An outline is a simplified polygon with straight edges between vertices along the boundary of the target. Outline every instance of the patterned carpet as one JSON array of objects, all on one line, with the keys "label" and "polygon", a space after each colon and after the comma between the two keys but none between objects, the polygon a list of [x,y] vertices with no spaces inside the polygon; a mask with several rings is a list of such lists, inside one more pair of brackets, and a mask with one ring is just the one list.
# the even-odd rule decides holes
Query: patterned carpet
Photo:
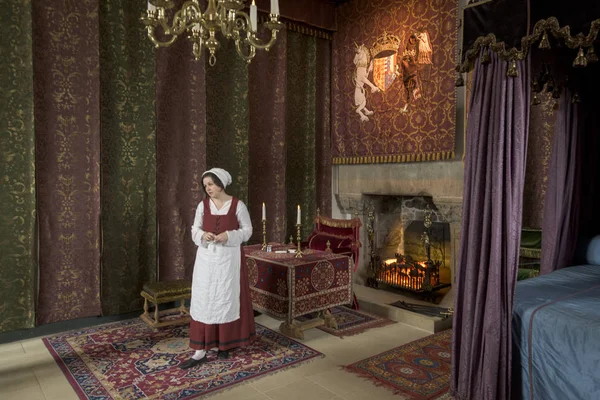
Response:
[{"label": "patterned carpet", "polygon": [[452,330],[446,330],[434,335],[423,338],[344,367],[347,370],[370,380],[377,385],[387,387],[396,393],[413,400],[429,400],[449,398],[448,394],[451,364],[451,350]]},{"label": "patterned carpet", "polygon": [[370,329],[384,326],[395,323],[394,321],[371,314],[364,311],[354,310],[348,307],[342,306],[338,307],[334,307],[330,310],[335,317],[338,325],[337,329],[320,326],[319,329],[336,336],[340,337],[356,335],[364,332]]},{"label": "patterned carpet", "polygon": [[288,368],[322,355],[321,353],[256,323],[257,340],[249,347],[232,351],[229,360],[218,360],[212,351],[208,356],[210,362],[188,370],[182,370],[177,366],[193,354],[188,345],[189,324],[153,330],[137,319],[76,331],[42,339],[80,398],[97,400],[146,398],[157,399],[186,399],[199,398],[248,380]]}]

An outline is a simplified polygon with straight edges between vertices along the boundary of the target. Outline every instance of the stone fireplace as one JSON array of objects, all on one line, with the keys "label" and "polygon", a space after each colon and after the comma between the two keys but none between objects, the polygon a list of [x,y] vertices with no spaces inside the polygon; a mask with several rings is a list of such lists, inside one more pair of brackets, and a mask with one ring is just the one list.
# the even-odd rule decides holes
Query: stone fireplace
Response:
[{"label": "stone fireplace", "polygon": [[[338,166],[334,171],[334,196],[339,212],[335,217],[347,218],[358,215],[364,224],[361,233],[362,248],[354,281],[359,284],[365,284],[368,274],[368,269],[372,254],[379,256],[381,260],[392,259],[398,253],[419,259],[423,259],[425,248],[421,239],[424,228],[424,213],[427,206],[432,210],[432,233],[431,260],[440,260],[439,279],[452,285],[455,281],[457,266],[456,260],[459,246],[462,209],[463,166],[461,161],[434,162],[382,165]],[[371,217],[374,229],[373,248],[369,247],[368,232]]]}]

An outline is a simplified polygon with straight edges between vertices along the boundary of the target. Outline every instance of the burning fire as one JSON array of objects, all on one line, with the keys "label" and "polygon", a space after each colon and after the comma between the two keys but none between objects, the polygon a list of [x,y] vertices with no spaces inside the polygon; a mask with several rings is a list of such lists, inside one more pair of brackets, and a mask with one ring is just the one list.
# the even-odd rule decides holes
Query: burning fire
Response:
[{"label": "burning fire", "polygon": [[[423,269],[417,268],[412,264],[399,264],[396,258],[384,260],[383,263],[383,267],[379,272],[379,280],[385,283],[393,286],[415,290],[421,290],[425,276],[425,270],[427,266],[426,262],[422,261],[416,263]],[[430,284],[435,287],[439,282],[439,278],[437,274],[430,274]]]}]

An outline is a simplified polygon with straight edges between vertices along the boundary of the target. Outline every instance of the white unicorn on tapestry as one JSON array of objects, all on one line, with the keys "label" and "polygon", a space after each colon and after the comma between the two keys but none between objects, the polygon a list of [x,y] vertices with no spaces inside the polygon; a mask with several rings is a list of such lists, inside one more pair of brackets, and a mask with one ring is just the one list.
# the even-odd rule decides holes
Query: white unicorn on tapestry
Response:
[{"label": "white unicorn on tapestry", "polygon": [[372,115],[374,113],[366,107],[367,103],[367,99],[365,91],[365,85],[370,86],[372,94],[381,90],[371,82],[368,78],[373,69],[373,62],[370,58],[370,53],[368,49],[364,44],[359,46],[355,42],[356,48],[356,54],[354,58],[354,62],[356,69],[353,75],[353,80],[355,84],[354,100],[356,108],[356,112],[359,114],[361,121],[369,121],[368,115]]}]

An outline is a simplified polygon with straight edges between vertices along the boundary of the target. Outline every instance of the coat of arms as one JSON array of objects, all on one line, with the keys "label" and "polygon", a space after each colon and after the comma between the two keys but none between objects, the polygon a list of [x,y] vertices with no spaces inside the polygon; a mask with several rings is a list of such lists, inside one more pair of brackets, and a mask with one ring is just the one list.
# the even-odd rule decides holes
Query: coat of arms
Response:
[{"label": "coat of arms", "polygon": [[[400,80],[402,88],[405,103],[400,112],[406,113],[410,104],[422,97],[422,76],[424,72],[424,66],[432,64],[432,50],[429,35],[426,30],[420,29],[410,35],[405,39],[405,35],[401,38],[395,35],[384,32],[374,43],[370,50],[364,45],[356,46],[356,54],[354,58],[354,63],[356,67],[353,78],[355,86],[355,102],[356,110],[362,121],[368,121],[373,112],[367,108],[367,99],[365,89],[365,85],[371,88],[371,92],[384,92],[392,89],[395,81]],[[372,71],[372,82],[368,79]]]}]

